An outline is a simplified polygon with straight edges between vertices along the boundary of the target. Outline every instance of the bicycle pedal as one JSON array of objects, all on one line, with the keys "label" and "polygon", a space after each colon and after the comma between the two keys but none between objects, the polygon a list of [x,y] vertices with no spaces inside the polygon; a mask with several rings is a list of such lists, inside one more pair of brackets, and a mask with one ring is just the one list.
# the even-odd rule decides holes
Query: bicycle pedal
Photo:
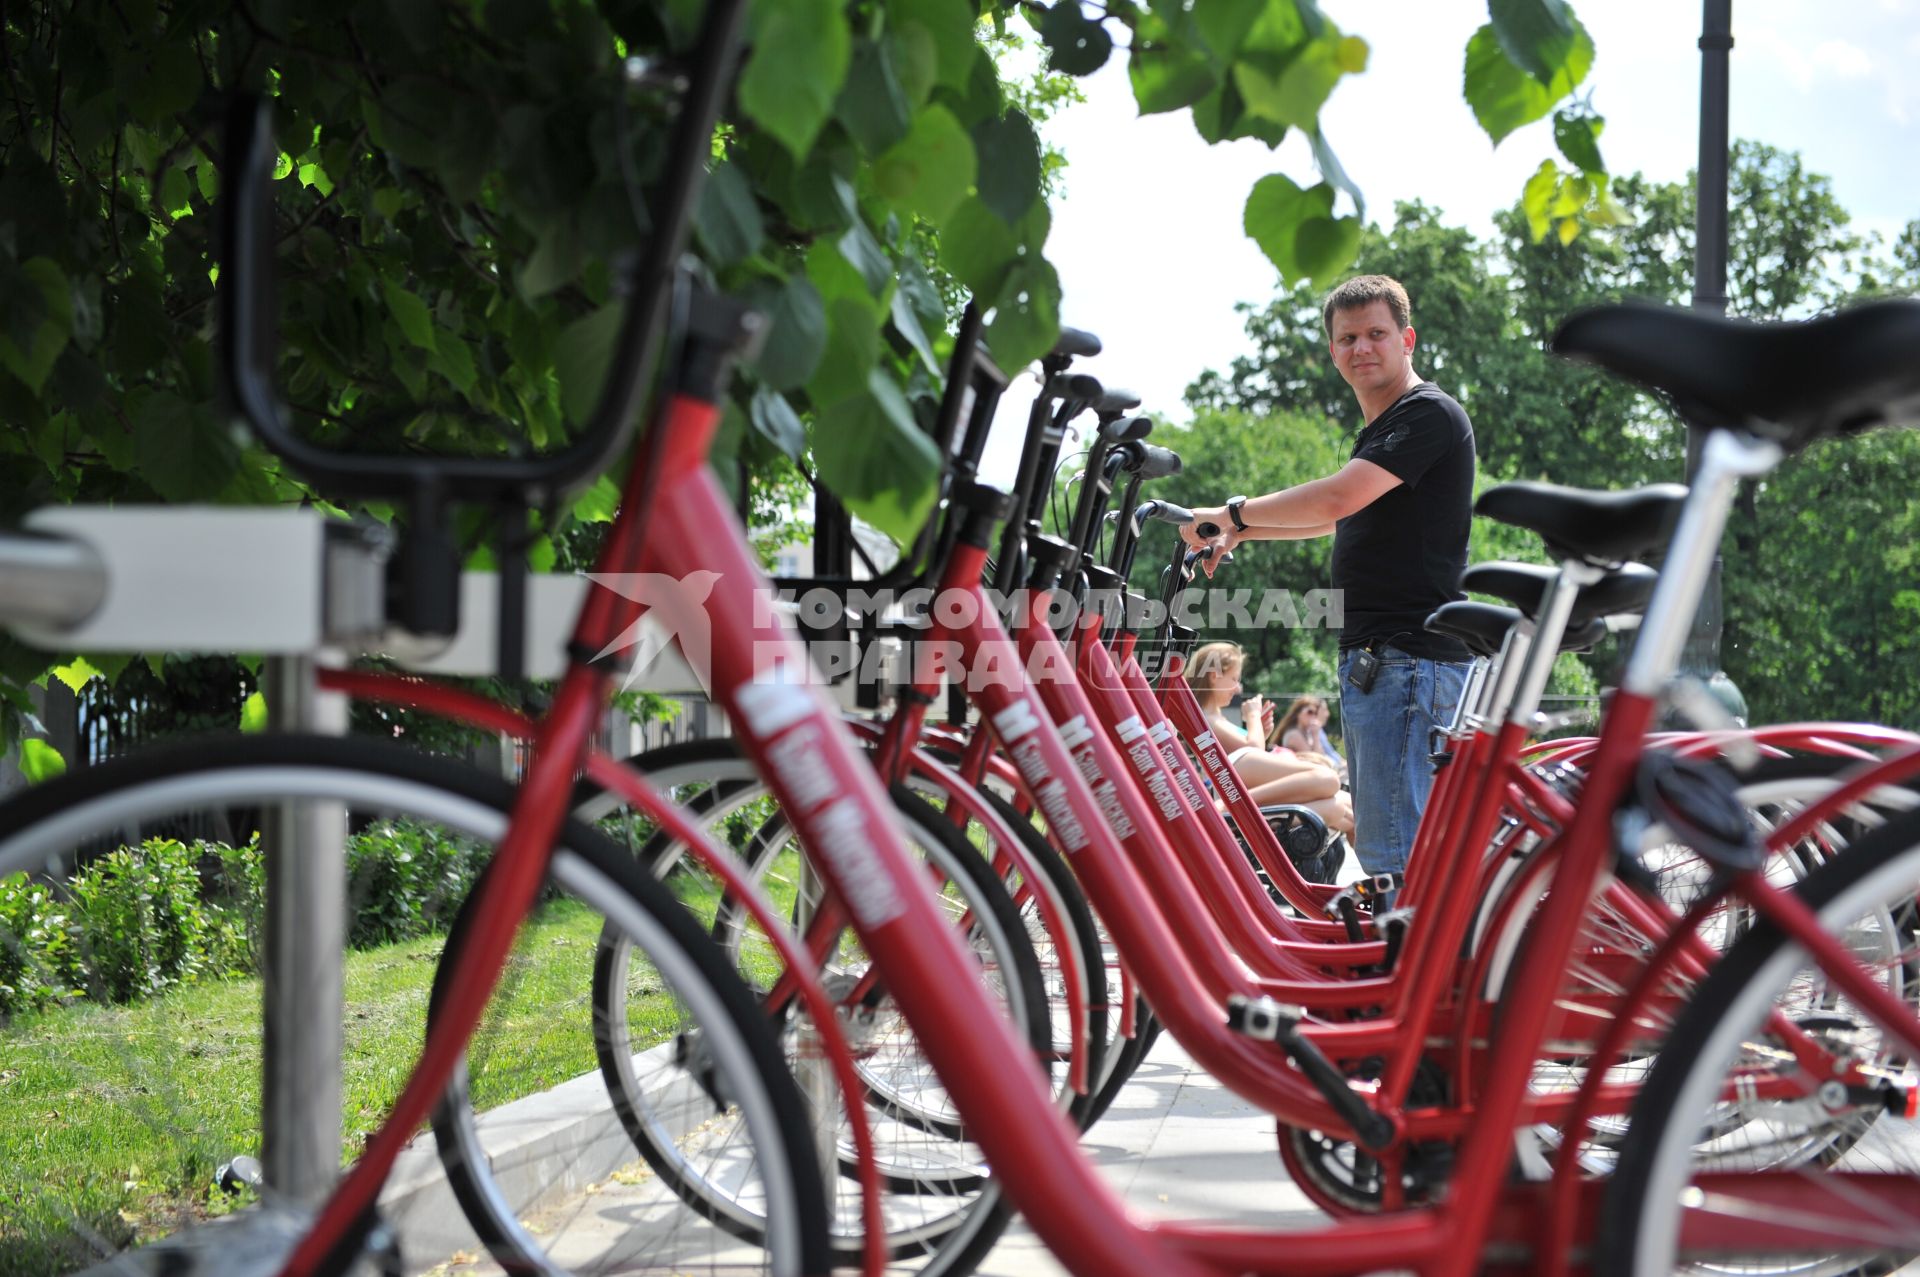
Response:
[{"label": "bicycle pedal", "polygon": [[1411,908],[1402,907],[1392,909],[1375,916],[1373,920],[1375,930],[1386,947],[1381,966],[1385,975],[1392,972],[1402,951],[1415,911]]},{"label": "bicycle pedal", "polygon": [[1243,995],[1229,997],[1227,1008],[1227,1028],[1255,1040],[1270,1042],[1278,1041],[1283,1034],[1289,1034],[1305,1015],[1304,1007],[1282,1003],[1270,997],[1249,998]]},{"label": "bicycle pedal", "polygon": [[1392,1143],[1396,1133],[1392,1121],[1372,1108],[1367,1099],[1312,1041],[1298,1034],[1297,1027],[1305,1015],[1304,1008],[1265,996],[1252,998],[1236,994],[1227,1000],[1227,1027],[1256,1040],[1273,1042],[1282,1048],[1293,1063],[1352,1130],[1358,1143],[1371,1150],[1382,1150]]}]

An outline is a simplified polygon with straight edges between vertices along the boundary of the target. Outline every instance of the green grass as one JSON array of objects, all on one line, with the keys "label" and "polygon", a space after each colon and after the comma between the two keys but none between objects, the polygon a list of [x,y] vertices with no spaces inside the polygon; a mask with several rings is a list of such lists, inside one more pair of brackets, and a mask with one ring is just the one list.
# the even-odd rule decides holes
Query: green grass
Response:
[{"label": "green grass", "polygon": [[[236,1153],[257,1154],[260,1093],[260,985],[253,979],[180,988],[147,1003],[119,1008],[82,1004],[17,1019],[0,1032],[0,1138],[0,1277],[70,1271],[60,1244],[76,1245],[75,1222],[122,1245],[158,1236],[230,1205],[211,1185],[218,1166]],[[577,902],[547,904],[525,929],[473,1057],[475,1106],[488,1109],[594,1069],[590,1011],[592,965],[601,919]],[[423,1038],[428,997],[443,939],[435,937],[349,954],[346,965],[347,1010],[343,1072],[345,1150],[350,1159],[378,1126],[409,1074]],[[673,1021],[671,999],[643,969],[629,983],[647,1002],[634,1017],[635,1033],[666,1031]]]}]

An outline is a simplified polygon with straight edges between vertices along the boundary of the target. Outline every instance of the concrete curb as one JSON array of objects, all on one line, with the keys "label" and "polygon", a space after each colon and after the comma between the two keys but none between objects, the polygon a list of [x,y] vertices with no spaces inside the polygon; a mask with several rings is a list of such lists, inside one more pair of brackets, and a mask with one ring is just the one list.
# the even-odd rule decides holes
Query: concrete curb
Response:
[{"label": "concrete curb", "polygon": [[[480,1115],[476,1124],[501,1191],[523,1212],[573,1196],[640,1156],[614,1113],[603,1078],[597,1070]],[[401,1239],[408,1272],[418,1272],[446,1261],[458,1251],[484,1255],[484,1249],[453,1194],[431,1132],[422,1132],[402,1151],[379,1201],[382,1214]],[[656,1047],[650,1055],[671,1047]]]}]

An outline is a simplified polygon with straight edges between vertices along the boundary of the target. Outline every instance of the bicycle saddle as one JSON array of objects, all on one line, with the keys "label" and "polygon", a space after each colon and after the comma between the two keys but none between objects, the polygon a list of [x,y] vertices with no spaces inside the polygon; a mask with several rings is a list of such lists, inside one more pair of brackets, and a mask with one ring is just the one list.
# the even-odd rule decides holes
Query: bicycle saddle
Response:
[{"label": "bicycle saddle", "polygon": [[1538,533],[1557,556],[1611,567],[1664,546],[1688,490],[1680,484],[1661,484],[1625,491],[1597,492],[1531,481],[1502,484],[1486,490],[1474,505],[1475,513]]},{"label": "bicycle saddle", "polygon": [[1603,368],[1670,396],[1681,413],[1696,424],[1712,428],[1744,427],[1793,449],[1822,437],[1855,432],[1881,424],[1920,424],[1920,300],[1881,301],[1808,321],[1762,324],[1647,303],[1619,303],[1580,312],[1565,321],[1550,343],[1555,353]]},{"label": "bicycle saddle", "polygon": [[1125,389],[1109,388],[1095,405],[1096,414],[1104,419],[1127,412],[1139,407],[1142,401],[1140,396]]},{"label": "bicycle saddle", "polygon": [[[1522,617],[1517,609],[1498,605],[1457,601],[1444,604],[1426,619],[1425,628],[1432,632],[1457,639],[1475,655],[1491,659],[1499,652],[1509,631]],[[1603,617],[1595,617],[1577,626],[1570,626],[1560,645],[1560,651],[1583,651],[1592,647],[1608,631]]]},{"label": "bicycle saddle", "polygon": [[1086,331],[1063,326],[1058,339],[1050,355],[1054,358],[1091,357],[1101,353],[1102,343],[1096,335]]},{"label": "bicycle saddle", "polygon": [[[1502,561],[1476,564],[1465,570],[1461,586],[1470,592],[1492,595],[1537,619],[1546,593],[1559,573],[1555,567]],[[1643,611],[1659,574],[1654,569],[1631,562],[1610,572],[1597,583],[1579,590],[1567,628],[1575,629],[1598,617]]]}]

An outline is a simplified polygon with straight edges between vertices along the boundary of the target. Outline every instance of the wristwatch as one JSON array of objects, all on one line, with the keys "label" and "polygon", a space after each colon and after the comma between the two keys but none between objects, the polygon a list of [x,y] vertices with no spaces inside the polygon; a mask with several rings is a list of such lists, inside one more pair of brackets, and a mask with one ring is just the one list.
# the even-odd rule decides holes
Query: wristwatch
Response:
[{"label": "wristwatch", "polygon": [[1249,528],[1242,515],[1241,510],[1248,498],[1243,495],[1230,497],[1225,504],[1225,508],[1236,531],[1244,532]]}]

